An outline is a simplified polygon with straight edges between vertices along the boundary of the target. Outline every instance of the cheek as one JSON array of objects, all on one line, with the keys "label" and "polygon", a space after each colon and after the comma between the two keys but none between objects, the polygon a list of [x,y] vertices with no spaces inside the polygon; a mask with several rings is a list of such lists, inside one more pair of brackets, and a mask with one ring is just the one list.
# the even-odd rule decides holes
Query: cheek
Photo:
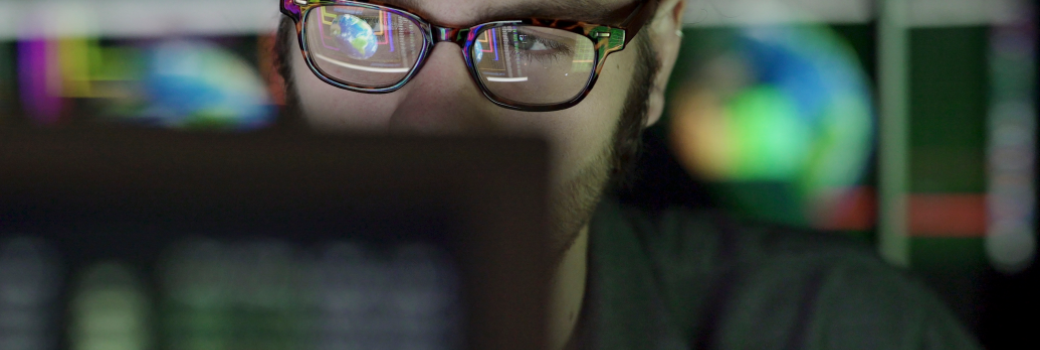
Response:
[{"label": "cheek", "polygon": [[398,102],[398,97],[393,94],[378,95],[357,93],[335,87],[319,79],[306,64],[301,56],[295,56],[293,60],[293,76],[295,80],[300,107],[309,124],[319,130],[347,131],[384,131],[388,120]]},{"label": "cheek", "polygon": [[555,150],[556,173],[555,179],[565,180],[573,177],[599,158],[607,147],[612,147],[617,124],[627,101],[629,87],[632,79],[630,68],[634,61],[628,54],[636,50],[627,50],[611,55],[608,59],[605,67],[596,85],[585,100],[577,106],[566,110],[537,117],[539,131],[549,139]]}]

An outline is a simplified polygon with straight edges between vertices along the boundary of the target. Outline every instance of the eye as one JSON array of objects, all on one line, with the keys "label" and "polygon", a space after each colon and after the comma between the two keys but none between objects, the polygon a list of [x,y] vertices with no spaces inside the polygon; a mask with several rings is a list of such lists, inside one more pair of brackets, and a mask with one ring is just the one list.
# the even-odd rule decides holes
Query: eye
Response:
[{"label": "eye", "polygon": [[541,40],[536,40],[526,49],[529,51],[541,51],[551,50],[553,49],[548,46],[552,46],[551,45],[547,45],[545,41]]},{"label": "eye", "polygon": [[514,40],[517,48],[521,50],[528,50],[535,45],[536,39],[530,35],[526,34],[517,33]]},{"label": "eye", "polygon": [[520,50],[532,53],[545,53],[551,51],[557,51],[566,47],[558,42],[540,37],[532,34],[524,33],[518,33],[516,36],[516,47]]}]

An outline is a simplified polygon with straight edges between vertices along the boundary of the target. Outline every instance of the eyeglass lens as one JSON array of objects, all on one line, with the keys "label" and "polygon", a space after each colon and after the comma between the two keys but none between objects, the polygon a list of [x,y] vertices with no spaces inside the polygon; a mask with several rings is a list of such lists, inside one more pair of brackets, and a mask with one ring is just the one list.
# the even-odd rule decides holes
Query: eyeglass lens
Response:
[{"label": "eyeglass lens", "polygon": [[551,105],[570,101],[582,94],[594,70],[595,60],[594,44],[590,39],[582,35],[559,29],[532,26],[512,25],[484,29],[471,49],[471,56],[480,80],[493,95],[516,102],[532,105]]},{"label": "eyeglass lens", "polygon": [[[477,33],[477,39],[470,48],[470,58],[483,88],[500,101],[525,105],[544,106],[566,103],[575,99],[582,94],[595,70],[595,44],[588,37],[565,30],[527,25],[487,26]],[[307,30],[306,40],[312,64],[322,75],[347,85],[369,88],[389,88],[403,81],[415,67],[426,45],[423,29],[414,20],[391,11],[347,5],[328,5],[310,11],[306,20]]]},{"label": "eyeglass lens", "polygon": [[306,41],[312,63],[317,70],[327,77],[348,85],[372,88],[386,88],[396,85],[406,78],[415,66],[425,46],[425,36],[420,26],[409,18],[386,11],[364,7],[350,6],[323,6],[310,11],[306,20],[307,28]]}]

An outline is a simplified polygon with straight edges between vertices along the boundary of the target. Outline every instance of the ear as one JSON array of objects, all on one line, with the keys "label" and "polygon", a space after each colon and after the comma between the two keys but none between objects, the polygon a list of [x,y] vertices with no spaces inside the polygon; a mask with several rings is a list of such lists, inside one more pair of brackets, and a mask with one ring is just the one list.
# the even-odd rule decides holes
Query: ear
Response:
[{"label": "ear", "polygon": [[651,126],[659,121],[664,111],[666,90],[670,77],[674,69],[681,46],[682,40],[681,32],[683,28],[686,0],[662,0],[661,4],[650,27],[645,29],[650,30],[649,37],[660,64],[660,69],[651,88],[647,121],[647,126]]}]

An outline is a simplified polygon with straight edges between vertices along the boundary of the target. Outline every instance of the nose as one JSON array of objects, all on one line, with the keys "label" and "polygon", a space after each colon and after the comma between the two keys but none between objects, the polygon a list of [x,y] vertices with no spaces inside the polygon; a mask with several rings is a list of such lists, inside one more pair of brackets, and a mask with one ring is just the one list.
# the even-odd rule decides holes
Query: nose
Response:
[{"label": "nose", "polygon": [[442,42],[437,44],[421,70],[402,91],[404,95],[390,119],[388,127],[391,131],[424,133],[429,134],[449,134],[491,129],[495,127],[491,116],[494,109],[499,108],[485,98],[470,76],[459,45],[447,42]]}]

